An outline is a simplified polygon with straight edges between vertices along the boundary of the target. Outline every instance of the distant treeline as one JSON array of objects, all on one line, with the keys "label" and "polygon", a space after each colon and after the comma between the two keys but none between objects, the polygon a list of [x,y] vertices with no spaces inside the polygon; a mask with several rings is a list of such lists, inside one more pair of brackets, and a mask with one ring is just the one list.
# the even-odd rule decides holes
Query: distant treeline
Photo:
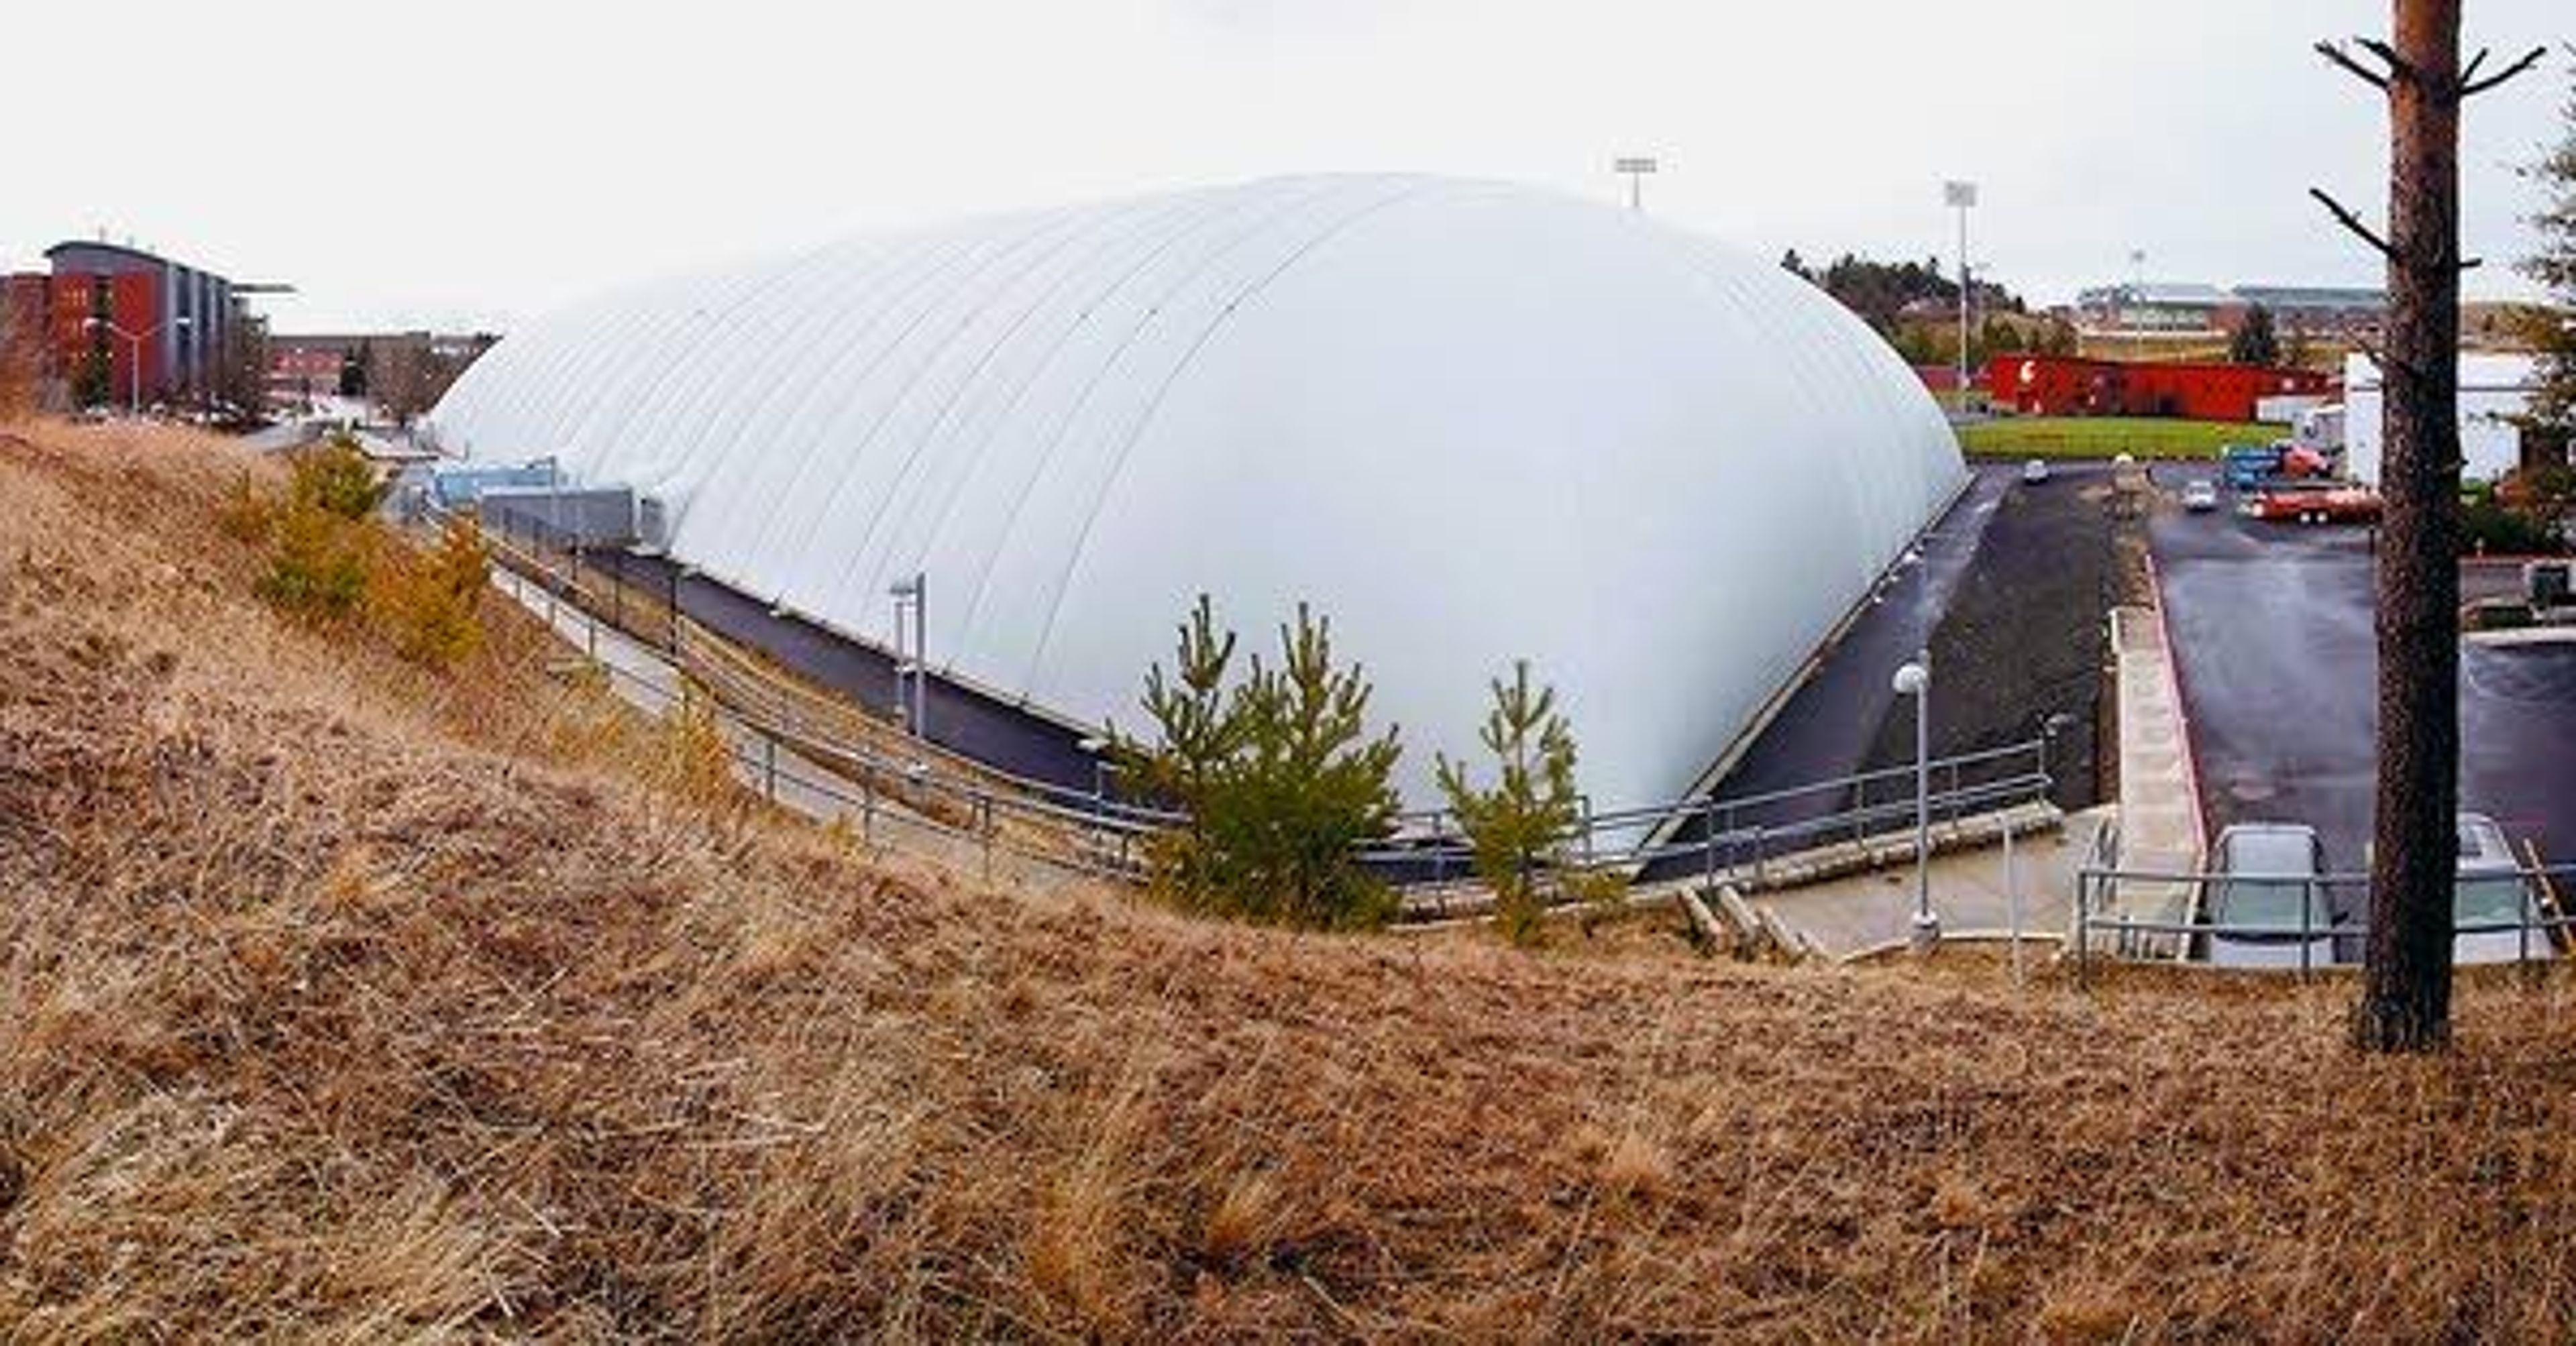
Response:
[{"label": "distant treeline", "polygon": [[[1888,263],[1845,253],[1819,269],[1810,267],[1794,247],[1781,257],[1781,267],[1817,285],[1877,330],[1912,364],[1947,364],[1957,359],[1958,335],[1954,313],[1960,291],[1956,279],[1944,275],[1938,258]],[[2030,314],[2023,300],[2006,287],[1981,279],[1975,281],[1969,351],[1972,364],[2003,352],[2073,353],[2078,345],[2075,329],[2060,319]]]}]

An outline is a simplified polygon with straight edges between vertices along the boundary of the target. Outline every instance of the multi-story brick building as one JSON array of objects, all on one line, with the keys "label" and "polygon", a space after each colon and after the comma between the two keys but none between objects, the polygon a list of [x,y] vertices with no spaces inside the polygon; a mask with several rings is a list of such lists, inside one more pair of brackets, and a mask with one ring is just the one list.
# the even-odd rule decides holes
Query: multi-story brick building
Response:
[{"label": "multi-story brick building", "polygon": [[225,361],[250,322],[240,290],[227,278],[128,246],[104,242],[69,241],[47,250],[50,271],[0,277],[0,338],[16,343],[18,359],[32,357],[76,402],[143,404],[213,396]]}]

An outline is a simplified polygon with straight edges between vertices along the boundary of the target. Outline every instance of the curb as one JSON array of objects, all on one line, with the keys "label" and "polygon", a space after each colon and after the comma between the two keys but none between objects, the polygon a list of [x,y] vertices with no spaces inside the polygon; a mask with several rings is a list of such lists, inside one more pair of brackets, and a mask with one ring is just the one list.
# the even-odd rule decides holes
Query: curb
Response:
[{"label": "curb", "polygon": [[2576,644],[2576,626],[2561,625],[2543,627],[2505,628],[2496,630],[2463,632],[2463,643],[2490,648],[2535,647]]},{"label": "curb", "polygon": [[2206,812],[2206,798],[2198,768],[2187,687],[2181,672],[2167,616],[2160,570],[2150,542],[2143,555],[2162,647],[2161,656],[2175,692],[2175,714],[2179,735],[2181,762],[2191,795],[2195,845],[2202,864],[2207,863],[2209,840]]}]

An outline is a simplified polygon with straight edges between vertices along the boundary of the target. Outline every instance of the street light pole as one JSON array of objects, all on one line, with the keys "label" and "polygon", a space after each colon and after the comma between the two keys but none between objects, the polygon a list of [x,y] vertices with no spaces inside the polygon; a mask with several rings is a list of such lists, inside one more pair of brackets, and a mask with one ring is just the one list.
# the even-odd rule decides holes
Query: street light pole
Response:
[{"label": "street light pole", "polygon": [[[83,327],[90,330],[104,329],[129,344],[129,416],[140,417],[141,354],[142,342],[161,331],[166,324],[157,324],[138,333],[129,332],[111,319],[92,317],[84,320]],[[191,326],[191,317],[183,314],[174,319],[175,325],[184,330]]]},{"label": "street light pole", "polygon": [[[896,697],[899,711],[905,711],[909,730],[916,737],[926,738],[926,572],[916,571],[913,575],[890,586],[888,592],[896,600]],[[910,693],[906,697],[905,678],[910,677]],[[911,628],[909,641],[905,627],[909,616]]]},{"label": "street light pole", "polygon": [[1930,661],[1927,649],[1895,672],[1892,682],[1895,691],[1914,700],[1916,717],[1916,781],[1915,908],[1912,918],[1911,944],[1917,953],[1928,952],[1940,942],[1940,922],[1931,908],[1928,872],[1930,852],[1928,790],[1928,695],[1930,679]]}]

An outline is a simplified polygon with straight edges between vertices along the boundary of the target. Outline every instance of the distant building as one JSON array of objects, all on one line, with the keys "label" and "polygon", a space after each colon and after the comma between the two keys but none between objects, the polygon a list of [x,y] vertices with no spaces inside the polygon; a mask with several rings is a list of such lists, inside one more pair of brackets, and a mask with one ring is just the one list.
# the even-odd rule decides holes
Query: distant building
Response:
[{"label": "distant building", "polygon": [[2387,308],[2387,291],[2378,287],[2329,287],[2238,284],[2232,291],[2247,309],[2260,305],[2274,317],[2276,327],[2283,335],[2296,331],[2315,334],[2348,336],[2376,334],[2384,324]]},{"label": "distant building", "polygon": [[2084,331],[2180,335],[2207,335],[2221,330],[2221,314],[2234,302],[2228,292],[2214,285],[2177,282],[2145,282],[2089,288],[2078,294],[2079,325]]},{"label": "distant building", "polygon": [[2301,332],[2324,336],[2368,335],[2377,332],[2384,322],[2387,303],[2385,290],[2373,287],[2329,287],[2247,283],[2226,288],[2203,283],[2149,282],[2092,287],[2079,292],[2075,307],[2078,326],[2089,335],[2162,335],[2180,337],[2212,337],[2234,333],[2255,306],[2269,311],[2281,333]]},{"label": "distant building", "polygon": [[347,357],[339,350],[291,344],[280,339],[271,341],[267,381],[271,399],[282,402],[308,402],[314,399],[337,394],[340,389]]},{"label": "distant building", "polygon": [[2060,416],[2140,416],[2225,421],[2256,420],[2259,402],[2280,396],[2322,396],[2331,389],[2332,378],[2318,371],[2207,362],[2122,362],[2037,354],[2008,354],[1994,357],[1987,366],[1985,382],[1993,404],[2024,414]]},{"label": "distant building", "polygon": [[302,401],[342,390],[344,369],[351,376],[346,386],[369,399],[399,420],[424,410],[466,369],[498,340],[492,333],[437,333],[417,329],[405,331],[278,335],[269,339],[269,388],[273,397]]},{"label": "distant building", "polygon": [[218,384],[226,351],[250,322],[242,295],[228,278],[130,247],[106,242],[69,241],[46,250],[50,271],[0,277],[0,305],[13,340],[36,342],[46,374],[68,386],[81,400],[148,403],[211,395]]}]

